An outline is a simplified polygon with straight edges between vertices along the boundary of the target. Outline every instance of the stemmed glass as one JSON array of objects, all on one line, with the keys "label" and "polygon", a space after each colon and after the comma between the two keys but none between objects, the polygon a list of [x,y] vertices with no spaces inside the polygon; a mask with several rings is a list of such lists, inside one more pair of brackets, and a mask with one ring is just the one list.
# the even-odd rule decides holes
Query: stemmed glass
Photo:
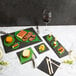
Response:
[{"label": "stemmed glass", "polygon": [[46,27],[45,26],[45,31],[47,31],[47,27],[48,23],[50,23],[51,22],[52,14],[50,10],[48,9],[44,9],[43,14],[43,22],[45,23]]}]

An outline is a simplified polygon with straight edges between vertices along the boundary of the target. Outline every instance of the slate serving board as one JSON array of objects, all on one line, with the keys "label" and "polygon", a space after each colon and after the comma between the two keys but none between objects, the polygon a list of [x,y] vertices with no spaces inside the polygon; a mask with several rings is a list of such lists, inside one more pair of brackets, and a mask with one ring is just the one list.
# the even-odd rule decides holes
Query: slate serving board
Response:
[{"label": "slate serving board", "polygon": [[[30,45],[37,43],[42,41],[40,37],[38,35],[33,28],[30,28],[26,29],[22,29],[25,30],[30,30],[30,31],[35,33],[35,34],[39,39],[41,41],[31,42],[27,42],[29,43],[18,41],[20,40],[16,39],[15,34],[15,32],[11,33],[1,36],[2,41],[4,48],[4,49],[6,53],[11,52],[18,49],[29,46]],[[11,45],[10,47],[5,46],[4,41],[5,37],[7,36],[10,35],[14,36],[15,40],[15,43],[18,42],[20,43],[19,47],[16,49],[12,49]]]},{"label": "slate serving board", "polygon": [[32,55],[33,53],[36,59],[37,57],[33,51],[32,48],[27,48],[30,50],[30,54],[31,54],[29,58],[24,58],[22,55],[23,50],[18,52],[17,51],[17,55],[19,59],[21,64],[27,63],[28,62],[32,60],[31,57],[32,59]]},{"label": "slate serving board", "polygon": [[[42,71],[48,74],[49,74],[48,68],[46,60],[46,58],[47,58],[49,57],[45,57],[43,61],[41,63],[37,68]],[[56,65],[52,64],[53,71],[54,73],[49,76],[53,76],[58,68]],[[59,67],[60,65],[60,63],[52,59],[51,60],[51,61],[58,65]]]},{"label": "slate serving board", "polygon": [[[42,43],[36,46],[35,47],[36,51],[40,54],[49,50],[45,43]],[[45,46],[45,50],[42,52],[39,51],[39,46],[43,44]]]},{"label": "slate serving board", "polygon": [[[59,45],[55,48],[53,48],[51,44],[53,40],[54,42],[55,38],[52,34],[53,38],[51,41],[48,41],[46,37],[49,35],[46,35],[43,37],[45,40],[53,50],[57,55],[59,58],[63,57],[69,54],[68,53],[67,51],[62,45],[59,41],[57,41]],[[57,48],[60,47],[61,45],[64,49],[65,50],[63,54],[61,55],[58,53]]]}]

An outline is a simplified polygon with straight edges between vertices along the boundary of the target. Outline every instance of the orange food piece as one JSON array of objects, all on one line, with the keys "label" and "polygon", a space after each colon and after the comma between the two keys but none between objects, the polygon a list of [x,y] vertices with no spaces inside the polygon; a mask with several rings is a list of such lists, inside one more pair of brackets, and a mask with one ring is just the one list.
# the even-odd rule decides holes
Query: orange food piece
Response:
[{"label": "orange food piece", "polygon": [[7,43],[11,43],[13,40],[14,39],[10,36],[8,36],[7,38],[6,36],[6,41]]}]

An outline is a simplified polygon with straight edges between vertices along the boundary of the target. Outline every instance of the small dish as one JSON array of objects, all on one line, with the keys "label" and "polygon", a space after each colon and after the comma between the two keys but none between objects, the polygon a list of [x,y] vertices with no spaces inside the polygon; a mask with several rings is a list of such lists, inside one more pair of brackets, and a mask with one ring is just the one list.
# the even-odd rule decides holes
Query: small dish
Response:
[{"label": "small dish", "polygon": [[28,48],[26,49],[30,50],[30,56],[27,58],[23,57],[22,53],[23,51],[23,50],[17,53],[19,59],[21,63],[22,64],[27,62],[31,60],[32,60],[32,54],[34,54],[33,50],[31,49],[33,48]]},{"label": "small dish", "polygon": [[[42,43],[36,46],[35,47],[35,48],[40,55],[42,53],[49,50],[47,46],[46,47],[45,43]],[[44,45],[44,50],[41,50],[39,49],[41,45]]]}]

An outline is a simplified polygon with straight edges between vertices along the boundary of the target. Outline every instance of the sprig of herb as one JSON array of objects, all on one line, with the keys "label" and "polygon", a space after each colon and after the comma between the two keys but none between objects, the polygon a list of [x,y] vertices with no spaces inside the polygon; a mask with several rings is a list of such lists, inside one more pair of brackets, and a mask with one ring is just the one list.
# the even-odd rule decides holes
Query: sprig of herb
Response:
[{"label": "sprig of herb", "polygon": [[73,64],[73,60],[64,60],[63,63],[72,64]]},{"label": "sprig of herb", "polygon": [[8,66],[8,62],[2,61],[0,61],[0,65],[6,66],[7,64]]}]

